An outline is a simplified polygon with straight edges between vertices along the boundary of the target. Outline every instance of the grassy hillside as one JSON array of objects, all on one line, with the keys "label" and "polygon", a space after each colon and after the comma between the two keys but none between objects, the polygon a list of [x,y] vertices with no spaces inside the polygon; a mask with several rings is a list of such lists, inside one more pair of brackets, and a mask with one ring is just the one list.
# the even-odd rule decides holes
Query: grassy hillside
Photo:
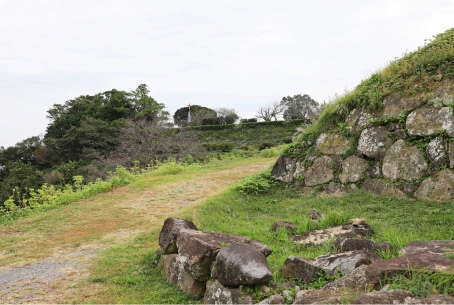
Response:
[{"label": "grassy hillside", "polygon": [[322,132],[337,128],[342,129],[341,125],[345,120],[348,114],[355,108],[364,109],[372,112],[381,110],[383,106],[383,99],[388,95],[394,92],[399,92],[403,95],[417,96],[424,98],[433,91],[439,78],[454,78],[454,28],[435,36],[417,51],[406,54],[401,58],[391,61],[387,67],[363,81],[352,91],[338,98],[326,107],[316,122],[304,132],[294,146],[288,148],[285,154],[291,154],[298,145],[304,141],[313,143]]}]

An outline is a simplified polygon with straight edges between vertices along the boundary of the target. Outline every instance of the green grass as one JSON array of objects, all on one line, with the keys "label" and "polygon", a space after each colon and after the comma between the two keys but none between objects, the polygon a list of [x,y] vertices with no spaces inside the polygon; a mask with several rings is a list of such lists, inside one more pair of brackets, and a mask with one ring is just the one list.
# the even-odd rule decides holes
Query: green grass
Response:
[{"label": "green grass", "polygon": [[[375,231],[374,242],[389,241],[394,248],[394,252],[382,254],[387,259],[396,256],[403,245],[416,240],[454,239],[454,232],[451,227],[454,222],[454,202],[443,203],[404,199],[397,199],[373,196],[367,193],[357,192],[340,197],[301,196],[292,190],[280,188],[272,188],[264,195],[245,195],[232,188],[210,199],[196,209],[174,216],[193,220],[200,230],[211,232],[222,232],[243,235],[264,243],[272,248],[273,252],[267,259],[274,276],[274,282],[281,282],[280,270],[285,260],[292,255],[313,258],[332,251],[330,242],[318,247],[292,244],[286,231],[281,230],[276,233],[270,232],[270,228],[275,221],[291,221],[299,224],[299,233],[318,228],[324,228],[345,223],[352,217],[365,218]],[[103,300],[107,302],[140,303],[192,303],[196,302],[169,285],[156,265],[156,259],[153,255],[156,248],[149,245],[156,244],[159,232],[155,231],[136,239],[132,244],[105,251],[91,280],[101,282],[109,286],[110,291]],[[325,218],[314,227],[309,219],[308,212],[314,208],[325,214]],[[313,283],[318,286],[320,279]]]}]

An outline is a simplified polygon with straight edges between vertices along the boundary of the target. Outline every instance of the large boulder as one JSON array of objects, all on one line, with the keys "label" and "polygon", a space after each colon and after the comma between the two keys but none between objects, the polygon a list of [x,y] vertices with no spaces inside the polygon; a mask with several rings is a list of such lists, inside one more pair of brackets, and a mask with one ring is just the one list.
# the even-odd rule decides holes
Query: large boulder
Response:
[{"label": "large boulder", "polygon": [[410,254],[424,252],[428,252],[433,254],[444,255],[454,253],[454,240],[434,240],[430,241],[415,241],[408,244],[401,249],[400,254],[404,255],[406,254]]},{"label": "large boulder", "polygon": [[265,257],[271,254],[272,250],[266,245],[242,236],[223,233],[210,233],[187,229],[184,229],[179,231],[177,239],[177,243],[180,255],[185,257],[185,270],[189,272],[194,278],[195,280],[202,281],[207,281],[210,277],[210,271],[211,265],[215,260],[218,253],[221,249],[224,246],[236,243],[245,244],[254,247],[263,253]]},{"label": "large boulder", "polygon": [[444,107],[440,109],[429,107],[425,107],[417,109],[412,112],[407,116],[406,125],[407,131],[410,136],[430,136],[436,133],[446,131],[449,137],[454,137],[454,118],[451,107]]},{"label": "large boulder", "polygon": [[223,286],[238,287],[241,285],[253,285],[264,284],[270,281],[273,277],[273,275],[269,269],[265,255],[255,247],[244,244],[235,243],[222,248],[219,252],[216,258],[217,273],[217,279]]},{"label": "large boulder", "polygon": [[370,113],[361,110],[357,108],[354,108],[350,113],[345,121],[349,129],[353,130],[354,131],[359,131],[366,127],[369,121],[370,120],[374,118],[374,115]]},{"label": "large boulder", "polygon": [[281,274],[282,278],[298,279],[306,283],[309,283],[313,280],[317,273],[323,272],[329,275],[334,276],[340,273],[344,275],[351,273],[357,268],[362,265],[367,265],[380,260],[378,255],[363,251],[351,251],[347,252],[326,254],[313,259],[292,256],[288,257],[283,266]]},{"label": "large boulder", "polygon": [[335,281],[329,283],[320,289],[307,291],[299,291],[296,295],[293,304],[340,304],[345,302],[345,299],[368,289],[368,283],[365,276],[368,265],[361,265],[352,272]]},{"label": "large boulder", "polygon": [[367,239],[359,238],[351,238],[339,237],[334,241],[333,248],[342,251],[351,251],[360,250],[372,253],[378,254],[383,251],[389,251],[392,249],[391,244],[387,242],[377,243]]},{"label": "large boulder", "polygon": [[187,220],[176,218],[167,218],[164,223],[159,236],[159,244],[161,248],[163,248],[166,254],[178,253],[176,242],[178,232],[182,229],[190,229],[197,230],[197,228],[193,222]]},{"label": "large boulder", "polygon": [[426,153],[429,160],[436,165],[441,166],[445,164],[446,164],[448,156],[447,155],[446,150],[446,146],[442,137],[436,137],[429,142],[426,148]]},{"label": "large boulder", "polygon": [[223,285],[217,280],[209,280],[206,284],[206,289],[204,297],[204,304],[254,304],[253,297],[248,293],[246,289],[227,287]]},{"label": "large boulder", "polygon": [[364,129],[361,133],[357,147],[358,151],[372,159],[378,160],[382,159],[387,148],[392,142],[392,140],[389,136],[389,129],[384,126],[376,126]]},{"label": "large boulder", "polygon": [[315,245],[319,245],[332,239],[338,237],[343,237],[360,238],[361,236],[353,231],[351,226],[341,225],[343,226],[338,226],[325,229],[317,230],[310,231],[302,234],[293,236],[292,238],[292,242],[298,244]]},{"label": "large boulder", "polygon": [[402,97],[399,92],[395,92],[386,97],[384,101],[384,109],[383,111],[385,115],[394,116],[399,116],[402,112],[408,110],[412,110],[421,107],[424,102],[423,99],[415,97],[416,98],[410,97]]},{"label": "large boulder", "polygon": [[173,284],[173,286],[179,289],[187,294],[193,298],[197,299],[204,295],[205,287],[204,283],[195,280],[184,268],[185,260],[187,258],[174,254],[171,254],[162,256],[160,263],[164,270],[166,279]]},{"label": "large boulder", "polygon": [[404,198],[406,197],[404,193],[398,189],[396,188],[390,183],[380,179],[367,179],[369,178],[365,179],[362,185],[361,190],[366,191],[379,196],[384,196],[400,198]]},{"label": "large boulder", "polygon": [[337,155],[345,153],[350,147],[352,142],[351,139],[346,138],[337,133],[333,132],[329,132],[327,133],[322,133],[318,138],[316,142],[317,149],[323,154],[328,155]]},{"label": "large boulder", "polygon": [[363,178],[369,166],[367,161],[361,158],[352,155],[344,160],[342,166],[342,172],[339,176],[339,179],[343,184],[357,182]]},{"label": "large boulder", "polygon": [[387,151],[383,161],[382,171],[385,178],[393,179],[416,180],[424,176],[428,169],[428,166],[422,153],[414,146],[408,145],[404,140],[400,139],[395,142]]},{"label": "large boulder", "polygon": [[305,182],[306,186],[313,186],[330,182],[334,178],[333,169],[333,158],[326,156],[322,156],[322,157],[315,159],[313,165],[306,171],[305,176]]},{"label": "large boulder", "polygon": [[423,269],[428,272],[439,272],[454,273],[454,260],[440,255],[427,252],[417,252],[408,254],[385,261],[377,262],[369,265],[366,274],[366,279],[369,285],[374,288],[378,288],[383,279],[392,277],[399,274],[404,274],[412,270],[419,270]]},{"label": "large boulder", "polygon": [[315,259],[315,264],[323,268],[326,273],[330,275],[335,275],[339,272],[344,275],[349,274],[358,267],[362,265],[368,265],[381,260],[378,255],[368,252],[360,250],[354,250],[356,251],[351,251],[339,253],[333,253],[327,254],[320,256]]},{"label": "large boulder", "polygon": [[283,279],[289,278],[290,279],[298,279],[306,283],[310,283],[314,277],[317,273],[321,273],[323,269],[319,266],[315,264],[315,259],[306,258],[294,256],[291,256],[286,259],[282,268],[281,275]]},{"label": "large boulder", "polygon": [[454,172],[448,169],[445,169],[435,174],[435,175],[424,180],[414,194],[415,197],[419,199],[431,200],[435,200],[442,201],[454,199],[454,190],[453,186],[454,182]]},{"label": "large boulder", "polygon": [[296,159],[288,157],[282,155],[278,159],[275,164],[270,174],[274,176],[278,179],[284,182],[291,182],[293,178],[293,173],[295,166]]}]

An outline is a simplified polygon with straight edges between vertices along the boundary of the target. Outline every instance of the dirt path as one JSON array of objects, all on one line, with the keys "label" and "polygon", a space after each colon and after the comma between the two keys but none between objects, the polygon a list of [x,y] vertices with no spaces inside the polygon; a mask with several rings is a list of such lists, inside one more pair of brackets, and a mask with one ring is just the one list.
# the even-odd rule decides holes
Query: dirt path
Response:
[{"label": "dirt path", "polygon": [[190,207],[198,204],[249,175],[262,171],[270,166],[275,160],[269,159],[260,159],[246,166],[237,164],[227,169],[195,176],[187,175],[174,182],[162,183],[158,181],[149,185],[134,184],[100,195],[93,199],[83,201],[18,221],[10,225],[0,226],[0,303],[64,303],[72,295],[78,293],[78,282],[89,277],[89,271],[100,250],[130,241],[141,233],[160,228],[167,217],[173,216],[184,207]]}]

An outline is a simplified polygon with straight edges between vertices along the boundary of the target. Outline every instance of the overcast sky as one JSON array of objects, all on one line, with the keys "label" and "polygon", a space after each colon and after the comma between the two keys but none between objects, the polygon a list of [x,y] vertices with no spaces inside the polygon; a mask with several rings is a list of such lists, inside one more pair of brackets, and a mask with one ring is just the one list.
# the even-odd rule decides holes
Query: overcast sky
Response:
[{"label": "overcast sky", "polygon": [[94,94],[113,89],[128,91],[136,89],[139,84],[147,84],[152,97],[164,105],[171,114],[190,103],[215,109],[221,107],[234,108],[241,118],[253,118],[259,107],[281,100],[284,95],[307,94],[319,102],[327,101],[335,95],[354,88],[359,82],[385,66],[393,59],[424,45],[425,40],[454,26],[454,0],[392,0],[388,1],[360,0],[166,0],[0,0],[0,146],[8,147],[31,136],[43,135],[49,122],[45,113],[55,104],[61,104],[80,95]]}]

